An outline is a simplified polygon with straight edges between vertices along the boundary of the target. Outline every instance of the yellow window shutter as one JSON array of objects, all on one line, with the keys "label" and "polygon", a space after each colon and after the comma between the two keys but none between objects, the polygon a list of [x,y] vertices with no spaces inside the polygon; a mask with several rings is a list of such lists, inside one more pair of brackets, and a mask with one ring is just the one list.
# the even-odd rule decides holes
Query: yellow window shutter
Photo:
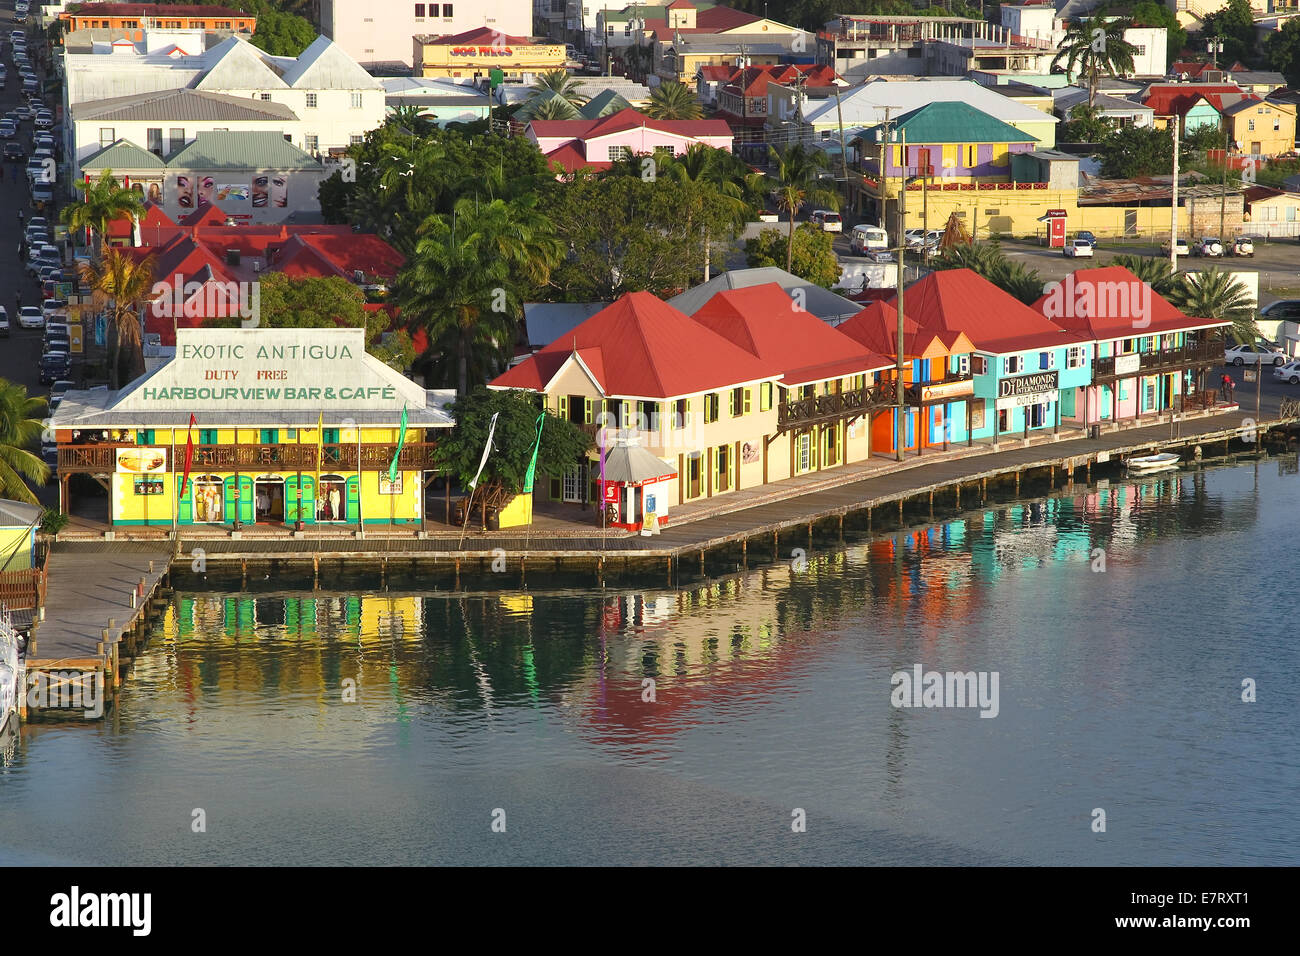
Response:
[{"label": "yellow window shutter", "polygon": [[944,145],[942,151],[942,163],[945,168],[953,168],[956,164],[956,147],[952,145]]},{"label": "yellow window shutter", "polygon": [[752,408],[752,388],[748,388],[744,390],[743,406],[745,407],[743,409],[746,414],[750,413]]},{"label": "yellow window shutter", "polygon": [[567,396],[560,396],[558,399],[558,414],[560,418],[568,418],[568,400]]},{"label": "yellow window shutter", "polygon": [[591,424],[593,417],[593,401],[589,398],[584,398],[584,423]]}]

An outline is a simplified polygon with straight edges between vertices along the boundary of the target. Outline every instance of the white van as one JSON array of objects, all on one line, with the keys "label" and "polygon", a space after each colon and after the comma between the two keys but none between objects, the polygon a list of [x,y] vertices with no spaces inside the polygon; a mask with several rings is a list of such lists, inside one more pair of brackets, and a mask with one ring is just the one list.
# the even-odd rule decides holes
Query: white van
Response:
[{"label": "white van", "polygon": [[890,247],[887,231],[881,227],[863,224],[853,227],[850,242],[851,251],[864,256],[869,251],[886,250]]}]

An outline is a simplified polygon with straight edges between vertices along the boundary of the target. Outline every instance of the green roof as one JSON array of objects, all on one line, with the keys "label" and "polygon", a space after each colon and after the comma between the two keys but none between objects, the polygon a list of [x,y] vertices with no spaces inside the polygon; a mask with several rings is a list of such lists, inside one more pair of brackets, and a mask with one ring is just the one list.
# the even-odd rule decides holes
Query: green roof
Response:
[{"label": "green roof", "polygon": [[195,140],[179,149],[167,158],[167,167],[172,168],[203,170],[236,170],[259,169],[291,170],[296,169],[321,169],[321,163],[308,153],[284,139],[283,134],[269,131],[240,132],[236,131],[209,131],[198,133]]},{"label": "green roof", "polygon": [[161,158],[126,139],[121,139],[87,159],[81,166],[82,171],[101,171],[107,169],[131,170],[154,169],[163,169],[166,165]]},{"label": "green roof", "polygon": [[[908,144],[979,143],[998,143],[1039,142],[1036,138],[963,102],[944,101],[930,103],[901,115],[893,124],[892,132],[905,131]],[[871,141],[880,142],[882,126],[873,127]]]},{"label": "green roof", "polygon": [[613,90],[607,89],[592,98],[578,110],[585,119],[597,119],[626,108],[630,108],[632,104],[620,94]]},{"label": "green roof", "polygon": [[[644,4],[629,4],[622,10],[609,9],[600,11],[605,18],[606,23],[620,23],[636,19],[645,20],[647,28],[652,28],[656,25],[655,21],[667,23],[667,3],[659,4]],[[709,0],[691,0],[697,11],[702,12],[719,5]]]}]

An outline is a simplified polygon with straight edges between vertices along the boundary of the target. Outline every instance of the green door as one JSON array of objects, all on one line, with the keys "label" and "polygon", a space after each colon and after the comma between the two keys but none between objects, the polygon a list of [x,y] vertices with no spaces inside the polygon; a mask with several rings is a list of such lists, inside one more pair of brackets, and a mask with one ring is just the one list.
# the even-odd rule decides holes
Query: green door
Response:
[{"label": "green door", "polygon": [[350,521],[358,520],[359,510],[359,480],[358,476],[354,475],[347,478],[346,483],[346,492],[347,496],[346,511],[346,520]]},{"label": "green door", "polygon": [[240,500],[239,504],[240,508],[239,518],[242,523],[251,524],[254,520],[254,507],[255,503],[252,477],[241,475],[239,478]]},{"label": "green door", "polygon": [[[192,524],[193,520],[192,481],[185,483],[189,486],[182,489],[183,476],[176,476],[177,487],[176,492],[179,497],[178,512],[178,524]],[[181,490],[185,492],[181,497]]]},{"label": "green door", "polygon": [[301,520],[305,523],[315,523],[315,507],[313,496],[314,478],[309,475],[287,477],[285,484],[285,517],[286,524],[292,524],[299,520],[298,499],[298,489],[301,484],[301,499],[302,509]]}]

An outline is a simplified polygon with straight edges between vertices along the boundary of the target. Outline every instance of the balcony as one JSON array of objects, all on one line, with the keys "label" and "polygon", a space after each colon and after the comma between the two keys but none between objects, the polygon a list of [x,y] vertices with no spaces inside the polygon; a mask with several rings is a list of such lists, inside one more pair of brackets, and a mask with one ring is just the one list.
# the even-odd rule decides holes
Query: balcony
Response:
[{"label": "balcony", "polygon": [[[317,469],[315,443],[301,444],[195,445],[191,468],[192,475],[203,472],[313,471]],[[137,448],[133,444],[104,443],[91,445],[61,445],[58,450],[58,470],[60,474],[82,473],[103,474],[116,472],[116,453],[118,448]],[[338,470],[357,471],[358,445],[354,444],[323,445],[320,464],[320,471]],[[408,443],[403,447],[399,460],[400,470],[423,470],[435,468],[432,443]],[[392,444],[364,444],[360,446],[361,471],[380,471],[389,469],[396,446]],[[173,461],[169,445],[156,444],[167,460],[163,470],[176,471],[183,468],[184,445],[177,445]]]},{"label": "balcony", "polygon": [[862,416],[874,408],[891,406],[890,392],[877,386],[873,386],[835,394],[821,395],[778,403],[778,434],[788,431],[808,429],[819,425]]},{"label": "balcony", "polygon": [[974,391],[972,374],[968,372],[950,374],[940,379],[905,386],[905,402],[909,405],[921,405],[952,401],[971,396]]},{"label": "balcony", "polygon": [[1131,354],[1120,358],[1136,356],[1139,360],[1138,370],[1118,375],[1115,370],[1116,356],[1096,358],[1093,362],[1093,382],[1098,383],[1112,381],[1118,378],[1155,374],[1220,363],[1223,356],[1223,343],[1216,339],[1178,347]]}]

